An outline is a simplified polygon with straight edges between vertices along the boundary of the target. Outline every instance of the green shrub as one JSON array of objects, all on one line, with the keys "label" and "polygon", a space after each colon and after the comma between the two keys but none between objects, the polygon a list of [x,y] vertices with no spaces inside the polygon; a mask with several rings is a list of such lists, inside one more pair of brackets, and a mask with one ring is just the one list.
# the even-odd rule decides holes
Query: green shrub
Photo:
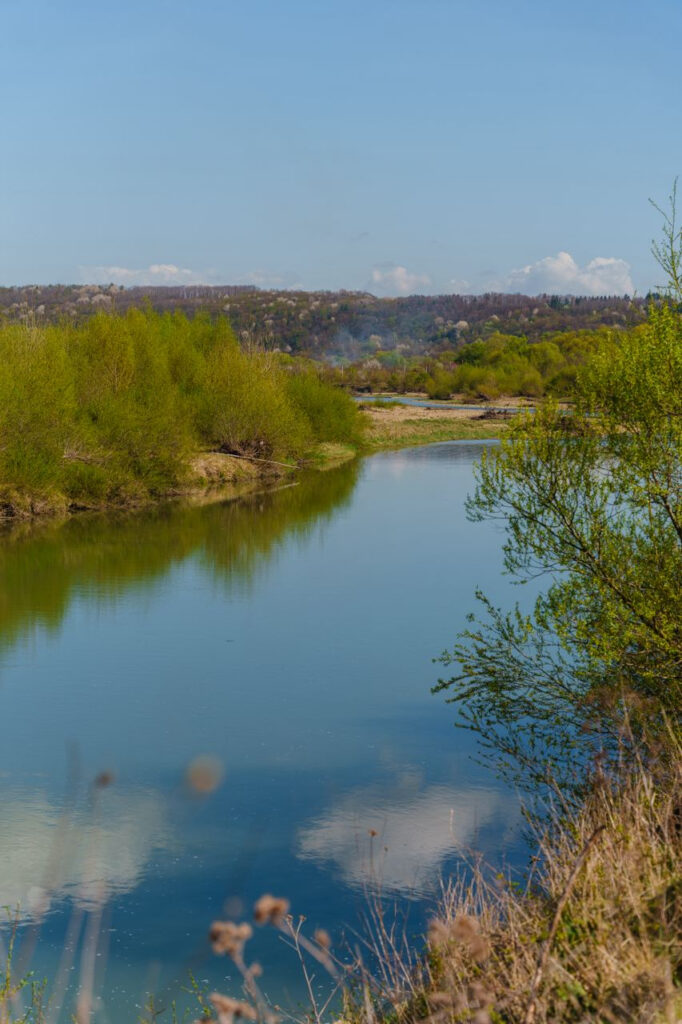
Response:
[{"label": "green shrub", "polygon": [[6,327],[0,333],[0,483],[10,482],[16,488],[37,491],[58,485],[64,448],[68,444],[73,427],[75,404],[73,372],[63,346],[58,344],[52,334],[22,327]]},{"label": "green shrub", "polygon": [[133,309],[121,317],[100,313],[80,325],[63,324],[49,327],[0,326],[0,500],[17,507],[31,505],[31,496],[60,495],[68,502],[90,504],[133,500],[170,491],[184,483],[191,453],[206,448],[267,457],[301,457],[316,441],[355,442],[360,438],[360,418],[354,402],[345,393],[320,380],[316,372],[287,367],[273,354],[242,352],[227,321]]},{"label": "green shrub", "polygon": [[294,407],[307,418],[314,439],[324,442],[358,442],[362,435],[362,423],[357,404],[347,393],[323,381],[312,368],[302,372],[294,372],[288,375],[286,383],[287,392]]},{"label": "green shrub", "polygon": [[207,358],[205,382],[199,405],[197,424],[203,440],[211,447],[240,454],[259,454],[266,458],[272,455],[299,455],[312,440],[309,425],[303,417],[297,414],[287,394],[281,372],[263,355],[246,355],[233,343],[218,346]]},{"label": "green shrub", "polygon": [[432,376],[427,379],[425,388],[428,398],[436,400],[447,400],[451,398],[453,390],[453,379],[452,375],[441,371],[436,371]]}]

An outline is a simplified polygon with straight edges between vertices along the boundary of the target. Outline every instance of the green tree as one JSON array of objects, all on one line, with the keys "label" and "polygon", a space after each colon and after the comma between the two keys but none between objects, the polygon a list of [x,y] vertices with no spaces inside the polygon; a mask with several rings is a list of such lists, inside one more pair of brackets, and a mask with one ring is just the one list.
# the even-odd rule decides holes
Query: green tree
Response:
[{"label": "green tree", "polygon": [[666,276],[667,284],[663,289],[665,293],[678,302],[682,302],[682,229],[678,224],[676,204],[678,179],[676,177],[669,200],[669,209],[664,209],[651,199],[650,204],[661,214],[663,221],[662,237],[660,241],[656,240],[652,241],[652,252],[656,260]]},{"label": "green tree", "polygon": [[474,519],[499,518],[506,522],[505,569],[519,582],[546,576],[548,584],[529,614],[517,606],[509,613],[495,607],[480,594],[487,611],[441,660],[459,665],[459,674],[438,684],[458,706],[460,724],[476,730],[502,769],[537,782],[548,771],[563,778],[596,752],[607,754],[627,718],[629,728],[651,735],[679,725],[682,702],[682,315],[666,303],[650,308],[646,326],[625,335],[608,351],[597,352],[578,376],[576,409],[568,416],[550,402],[535,415],[523,418],[499,448],[484,455],[468,510]]}]

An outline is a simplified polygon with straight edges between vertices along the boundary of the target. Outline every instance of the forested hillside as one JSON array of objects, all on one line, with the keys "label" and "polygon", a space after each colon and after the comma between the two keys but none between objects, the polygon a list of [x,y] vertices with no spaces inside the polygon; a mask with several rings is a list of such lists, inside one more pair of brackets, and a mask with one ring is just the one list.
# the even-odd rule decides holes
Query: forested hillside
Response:
[{"label": "forested hillside", "polygon": [[241,343],[307,354],[317,358],[359,360],[380,351],[395,350],[406,355],[436,353],[501,332],[537,341],[549,332],[592,330],[603,327],[622,328],[643,322],[647,300],[622,297],[529,296],[504,294],[421,296],[379,299],[368,293],[342,292],[262,291],[252,287],[222,286],[123,288],[113,285],[0,287],[0,316],[13,321],[70,319],[83,320],[101,310],[124,312],[129,308],[150,305],[159,312],[179,310],[191,316],[200,310],[227,315]]}]

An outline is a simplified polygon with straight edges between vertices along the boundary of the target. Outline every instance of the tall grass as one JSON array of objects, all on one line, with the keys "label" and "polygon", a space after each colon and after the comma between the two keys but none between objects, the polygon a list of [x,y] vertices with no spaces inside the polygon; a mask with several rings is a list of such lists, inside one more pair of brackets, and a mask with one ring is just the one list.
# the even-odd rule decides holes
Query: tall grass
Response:
[{"label": "tall grass", "polygon": [[[384,943],[380,929],[375,940],[384,979],[375,996],[372,1015],[379,1020],[441,1024],[458,1021],[473,1024],[611,1024],[618,1021],[654,1024],[679,1020],[682,1009],[682,851],[680,813],[682,805],[682,753],[673,738],[669,752],[658,761],[631,755],[610,778],[597,769],[589,795],[577,811],[569,811],[558,794],[557,807],[537,836],[537,856],[524,884],[519,885],[475,867],[472,879],[449,881],[428,931],[423,955]],[[350,1018],[366,1021],[364,1006],[357,1004]]]},{"label": "tall grass", "polygon": [[101,314],[80,325],[0,327],[0,505],[9,514],[80,504],[88,506],[124,504],[170,492],[188,483],[190,455],[206,449],[267,458],[299,459],[320,441],[356,442],[360,432],[360,416],[351,399],[319,379],[313,368],[284,364],[275,353],[242,352],[227,321],[134,309],[121,316]]}]

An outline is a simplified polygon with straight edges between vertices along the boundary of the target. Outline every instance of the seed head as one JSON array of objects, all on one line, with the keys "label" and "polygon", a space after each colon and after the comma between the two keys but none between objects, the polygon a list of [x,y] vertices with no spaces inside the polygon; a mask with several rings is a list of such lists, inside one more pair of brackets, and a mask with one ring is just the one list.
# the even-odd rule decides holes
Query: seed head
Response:
[{"label": "seed head", "polygon": [[450,940],[450,930],[447,923],[440,919],[433,919],[428,923],[427,940],[429,945],[434,948],[438,948],[446,945]]},{"label": "seed head", "polygon": [[283,898],[277,898],[269,894],[265,894],[259,898],[254,907],[254,919],[257,924],[262,924],[271,923],[275,925],[281,924],[284,917],[288,914],[290,907],[289,901]]},{"label": "seed head", "polygon": [[187,767],[185,777],[188,787],[198,795],[205,796],[215,791],[221,783],[224,774],[222,762],[214,756],[203,755],[192,760]]},{"label": "seed head", "polygon": [[324,929],[317,929],[314,933],[314,940],[320,947],[327,951],[331,949],[331,938],[328,932]]},{"label": "seed head", "polygon": [[457,941],[468,943],[479,934],[480,928],[478,920],[468,915],[458,915],[450,925],[450,931],[451,937]]},{"label": "seed head", "polygon": [[216,921],[210,926],[209,937],[214,953],[221,955],[236,956],[242,953],[245,942],[252,937],[253,931],[250,925],[246,922],[239,924],[228,921]]},{"label": "seed head", "polygon": [[429,923],[427,936],[429,945],[433,948],[442,948],[453,942],[461,943],[467,948],[472,958],[477,962],[481,962],[486,959],[489,954],[489,945],[487,941],[480,933],[480,926],[478,920],[470,915],[459,915],[452,921],[444,921],[440,919],[434,919]]},{"label": "seed head", "polygon": [[209,1000],[217,1012],[219,1024],[233,1024],[234,1018],[241,1018],[252,1021],[257,1020],[257,1012],[250,1004],[223,995],[219,993],[213,993],[209,996]]},{"label": "seed head", "polygon": [[428,1001],[434,1008],[451,1007],[453,1004],[453,996],[447,992],[433,992],[428,995]]}]

